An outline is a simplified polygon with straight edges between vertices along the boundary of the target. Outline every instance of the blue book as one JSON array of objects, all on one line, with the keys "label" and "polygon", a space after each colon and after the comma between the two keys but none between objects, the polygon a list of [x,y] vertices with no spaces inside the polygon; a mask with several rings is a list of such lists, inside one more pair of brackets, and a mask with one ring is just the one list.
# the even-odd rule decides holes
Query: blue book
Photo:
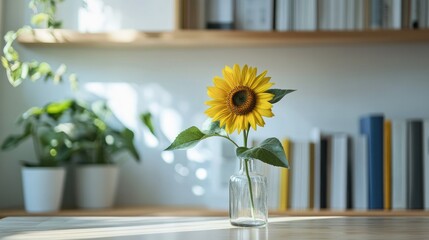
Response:
[{"label": "blue book", "polygon": [[384,204],[383,199],[383,145],[384,115],[379,114],[372,115],[361,117],[360,122],[360,134],[367,136],[368,150],[368,209],[383,209]]}]

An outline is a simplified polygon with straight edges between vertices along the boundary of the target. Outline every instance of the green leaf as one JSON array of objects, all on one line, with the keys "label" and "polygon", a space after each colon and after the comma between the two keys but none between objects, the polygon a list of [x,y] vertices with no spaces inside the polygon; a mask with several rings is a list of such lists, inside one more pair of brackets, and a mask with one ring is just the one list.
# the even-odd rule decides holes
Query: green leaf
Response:
[{"label": "green leaf", "polygon": [[32,126],[28,125],[24,128],[24,132],[22,134],[16,135],[11,135],[6,138],[2,144],[1,147],[2,150],[8,150],[16,147],[17,146],[28,137],[31,135],[31,127]]},{"label": "green leaf", "polygon": [[266,92],[269,93],[274,94],[274,98],[269,102],[273,104],[278,102],[286,95],[295,91],[297,90],[285,89],[270,89]]},{"label": "green leaf", "polygon": [[289,166],[284,150],[280,141],[276,138],[270,138],[263,141],[260,146],[254,147],[249,149],[244,147],[237,148],[236,153],[239,158],[257,159],[263,162],[274,166],[288,168]]},{"label": "green leaf", "polygon": [[48,114],[53,115],[60,114],[67,110],[72,106],[73,102],[73,100],[66,100],[64,101],[59,102],[55,102],[48,104],[45,108],[45,110]]},{"label": "green leaf", "polygon": [[143,123],[149,130],[154,136],[156,136],[155,131],[152,120],[152,116],[150,112],[145,112],[147,113],[142,113],[140,116],[140,118]]},{"label": "green leaf", "polygon": [[190,148],[198,144],[200,141],[209,137],[216,136],[221,136],[218,134],[206,134],[204,133],[196,127],[192,126],[179,134],[170,146],[165,149],[165,151],[174,150],[182,150]]},{"label": "green leaf", "polygon": [[137,161],[140,161],[140,157],[138,152],[136,148],[135,147],[133,140],[134,140],[134,134],[130,129],[126,128],[121,132],[121,136],[122,136],[125,142],[125,145],[126,149],[130,151],[130,152]]},{"label": "green leaf", "polygon": [[42,25],[42,24],[47,22],[49,18],[49,15],[45,13],[39,13],[35,15],[34,15],[31,20],[31,23],[36,26],[38,26]]}]

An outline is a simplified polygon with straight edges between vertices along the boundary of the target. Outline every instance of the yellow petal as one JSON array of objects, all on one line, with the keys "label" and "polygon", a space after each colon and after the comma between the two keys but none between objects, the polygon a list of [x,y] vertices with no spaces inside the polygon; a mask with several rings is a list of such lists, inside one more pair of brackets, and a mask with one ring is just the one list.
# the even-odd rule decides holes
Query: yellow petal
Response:
[{"label": "yellow petal", "polygon": [[227,93],[223,90],[219,88],[215,87],[209,87],[208,86],[207,91],[208,96],[212,98],[217,100],[217,99],[221,100],[226,98],[227,97]]},{"label": "yellow petal", "polygon": [[248,114],[248,116],[249,122],[253,129],[256,130],[256,121],[255,114],[251,113],[252,114]]},{"label": "yellow petal", "polygon": [[267,73],[267,71],[264,71],[264,72],[257,76],[254,81],[250,88],[254,89],[262,83],[263,84],[267,83],[264,80],[265,76]]},{"label": "yellow petal", "polygon": [[263,109],[259,108],[255,111],[258,111],[262,116],[266,117],[270,117],[274,116],[274,115],[271,110],[272,109]]},{"label": "yellow petal", "polygon": [[225,92],[229,92],[231,89],[227,82],[223,79],[217,76],[215,77],[214,77],[213,81],[215,86],[225,91]]}]

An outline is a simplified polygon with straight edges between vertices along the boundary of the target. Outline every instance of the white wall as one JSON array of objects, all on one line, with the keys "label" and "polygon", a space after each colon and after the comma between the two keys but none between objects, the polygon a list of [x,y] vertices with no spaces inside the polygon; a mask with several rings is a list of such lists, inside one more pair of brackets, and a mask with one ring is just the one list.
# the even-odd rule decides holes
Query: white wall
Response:
[{"label": "white wall", "polygon": [[[18,47],[25,59],[43,59],[52,63],[65,62],[80,78],[81,84],[94,82],[131,84],[122,88],[132,87],[137,95],[134,100],[127,95],[114,101],[136,102],[135,106],[127,106],[131,115],[157,104],[161,107],[158,112],[157,119],[174,128],[176,121],[165,116],[176,116],[182,120],[176,128],[183,129],[193,124],[201,124],[204,118],[203,112],[207,107],[202,103],[207,99],[206,87],[211,84],[212,76],[219,75],[224,64],[245,63],[267,69],[277,87],[298,89],[298,91],[288,96],[273,109],[277,117],[268,120],[265,128],[258,130],[258,138],[273,136],[280,138],[289,136],[295,139],[309,139],[311,128],[319,127],[327,131],[343,131],[356,135],[358,116],[370,112],[383,112],[390,118],[420,117],[429,118],[429,78],[429,44],[375,45],[357,45],[291,46],[282,48],[198,48],[190,49],[88,48]],[[218,141],[203,144],[199,150],[209,153],[204,162],[188,161],[184,152],[174,152],[174,163],[168,164],[161,159],[161,150],[169,144],[164,136],[159,146],[152,148],[146,146],[139,130],[138,141],[143,158],[141,163],[130,161],[121,162],[121,175],[118,199],[118,205],[166,204],[171,205],[201,205],[219,207],[227,207],[227,192],[223,184],[228,180],[233,164],[227,161],[223,162]],[[5,78],[5,73],[1,69],[0,94],[0,140],[4,139],[8,134],[20,130],[14,127],[14,121],[19,114],[30,106],[43,104],[49,101],[72,96],[67,85],[57,86],[41,83],[25,83],[19,88],[12,88]],[[0,208],[17,207],[22,206],[22,198],[19,160],[34,158],[31,144],[27,143],[16,150],[0,153]],[[25,7],[23,0],[8,0],[4,6],[6,21],[4,30],[15,29],[22,24],[22,12]],[[198,168],[208,168],[208,178],[203,181],[196,179],[193,173]],[[195,196],[191,190],[197,184],[206,190],[204,196]],[[174,168],[189,169],[189,174],[185,177],[178,174]],[[165,118],[159,119],[162,111]],[[136,123],[129,119],[131,125]]]}]

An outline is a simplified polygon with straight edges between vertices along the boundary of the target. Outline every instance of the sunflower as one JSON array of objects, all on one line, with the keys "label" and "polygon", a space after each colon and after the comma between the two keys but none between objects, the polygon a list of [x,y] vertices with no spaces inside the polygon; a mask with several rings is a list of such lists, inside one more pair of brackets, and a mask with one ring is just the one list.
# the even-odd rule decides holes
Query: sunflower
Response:
[{"label": "sunflower", "polygon": [[272,112],[272,104],[269,102],[273,99],[274,95],[266,92],[274,84],[270,81],[271,77],[266,77],[267,70],[257,76],[257,68],[245,66],[241,69],[239,65],[235,64],[233,68],[226,66],[223,70],[223,78],[217,76],[213,78],[214,86],[208,87],[208,97],[213,98],[205,103],[211,107],[204,112],[215,121],[219,121],[221,127],[225,127],[226,132],[230,134],[237,130],[239,134],[243,130],[248,130],[250,125],[255,131],[258,126],[264,127],[265,123],[262,117],[271,117],[275,115]]}]

